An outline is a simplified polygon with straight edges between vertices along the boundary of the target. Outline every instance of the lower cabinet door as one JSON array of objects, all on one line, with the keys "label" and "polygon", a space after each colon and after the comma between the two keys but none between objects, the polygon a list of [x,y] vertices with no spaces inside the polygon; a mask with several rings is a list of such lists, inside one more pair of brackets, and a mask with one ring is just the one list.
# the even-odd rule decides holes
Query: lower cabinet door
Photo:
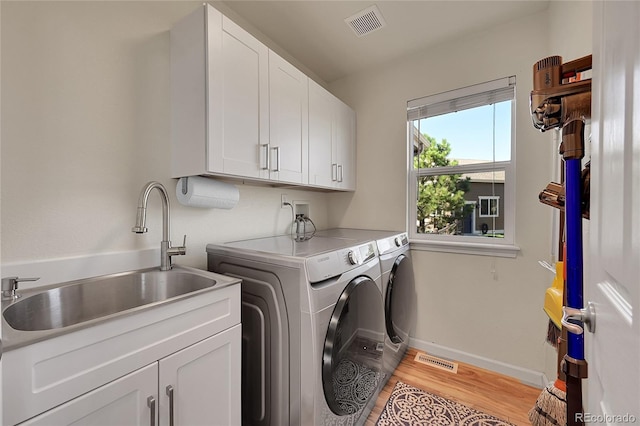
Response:
[{"label": "lower cabinet door", "polygon": [[99,426],[114,425],[123,426],[142,425],[146,426],[155,424],[157,417],[158,386],[157,388],[158,363],[153,363],[83,395],[22,423],[24,425],[60,426],[67,425],[86,425]]},{"label": "lower cabinet door", "polygon": [[159,361],[160,425],[187,425],[191,426],[204,425],[232,426],[241,424],[241,324],[233,327],[184,349]]}]

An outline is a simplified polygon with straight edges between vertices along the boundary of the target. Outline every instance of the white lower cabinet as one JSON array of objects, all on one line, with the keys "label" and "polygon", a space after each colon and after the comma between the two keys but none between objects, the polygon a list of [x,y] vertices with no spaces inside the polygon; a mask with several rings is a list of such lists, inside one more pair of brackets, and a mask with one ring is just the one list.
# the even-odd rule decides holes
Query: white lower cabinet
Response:
[{"label": "white lower cabinet", "polygon": [[148,397],[157,400],[158,386],[158,363],[154,363],[127,375],[27,421],[21,424],[34,426],[71,425],[119,425],[123,426],[142,425],[152,425],[152,420],[151,410],[148,406]]},{"label": "white lower cabinet", "polygon": [[183,425],[187,426],[206,425],[241,425],[241,391],[240,387],[241,369],[241,324],[231,328],[186,348],[72,400],[27,421],[21,424],[37,426],[88,425],[92,426],[107,425],[129,426],[138,425]]},{"label": "white lower cabinet", "polygon": [[230,329],[178,352],[159,361],[159,425],[217,425],[224,426],[241,425],[241,326],[238,325]]}]

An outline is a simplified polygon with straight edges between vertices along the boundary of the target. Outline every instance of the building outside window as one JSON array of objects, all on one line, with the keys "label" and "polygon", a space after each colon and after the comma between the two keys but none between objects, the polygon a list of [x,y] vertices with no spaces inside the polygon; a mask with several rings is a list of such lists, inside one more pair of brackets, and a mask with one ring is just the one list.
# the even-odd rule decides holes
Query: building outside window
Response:
[{"label": "building outside window", "polygon": [[493,254],[491,247],[513,246],[515,222],[515,163],[514,159],[515,141],[515,77],[512,76],[414,100],[408,103],[409,167],[409,234],[415,245],[434,249],[458,247],[461,252],[482,251]]}]

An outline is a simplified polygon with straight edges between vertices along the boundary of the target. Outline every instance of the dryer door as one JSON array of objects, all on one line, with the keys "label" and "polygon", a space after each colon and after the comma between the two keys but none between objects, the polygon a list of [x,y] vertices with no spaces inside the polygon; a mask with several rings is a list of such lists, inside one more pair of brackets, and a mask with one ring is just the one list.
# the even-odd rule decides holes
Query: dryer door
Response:
[{"label": "dryer door", "polygon": [[385,293],[385,319],[386,331],[389,338],[393,343],[398,344],[408,342],[410,330],[415,317],[415,287],[413,270],[411,259],[407,256],[402,254],[397,257],[392,268],[386,288]]},{"label": "dryer door", "polygon": [[377,285],[370,278],[361,276],[350,282],[340,296],[333,312],[326,335],[323,353],[322,377],[324,394],[328,405],[332,412],[340,416],[355,414],[361,411],[372,397],[376,397],[383,383],[384,375],[382,371],[382,353],[384,345],[384,317],[382,296]]}]

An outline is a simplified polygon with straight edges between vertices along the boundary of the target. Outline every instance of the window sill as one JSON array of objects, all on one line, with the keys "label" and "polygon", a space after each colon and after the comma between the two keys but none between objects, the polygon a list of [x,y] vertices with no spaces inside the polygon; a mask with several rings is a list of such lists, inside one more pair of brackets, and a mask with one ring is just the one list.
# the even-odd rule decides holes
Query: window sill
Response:
[{"label": "window sill", "polygon": [[476,255],[511,258],[515,258],[520,250],[520,247],[514,245],[462,242],[440,241],[432,241],[410,239],[410,247],[412,250],[425,251],[432,251],[472,255]]}]

